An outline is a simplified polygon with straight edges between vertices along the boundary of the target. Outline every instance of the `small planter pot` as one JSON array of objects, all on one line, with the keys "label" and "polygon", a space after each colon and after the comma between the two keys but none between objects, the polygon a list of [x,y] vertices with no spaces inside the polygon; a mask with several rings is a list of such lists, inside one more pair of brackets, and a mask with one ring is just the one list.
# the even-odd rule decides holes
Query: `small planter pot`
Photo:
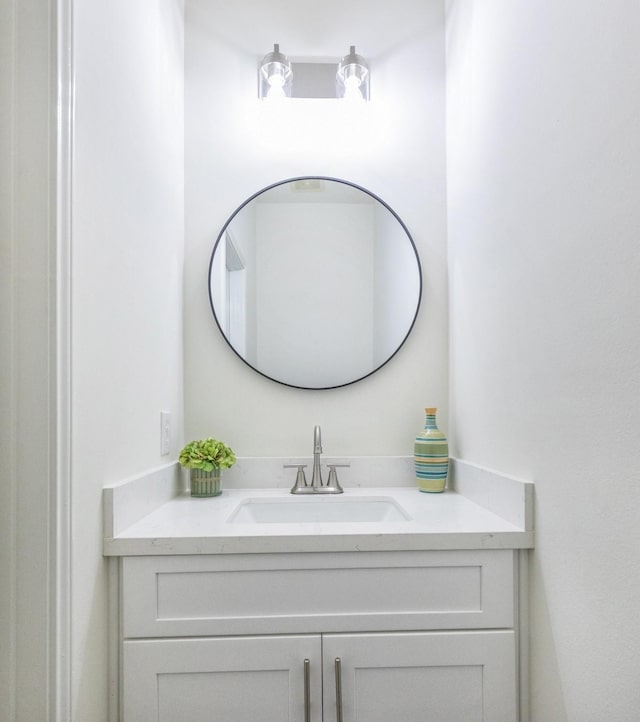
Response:
[{"label": "small planter pot", "polygon": [[222,494],[221,481],[221,469],[215,468],[210,471],[204,471],[200,469],[192,469],[190,471],[190,484],[191,496],[200,498],[207,497],[214,497]]}]

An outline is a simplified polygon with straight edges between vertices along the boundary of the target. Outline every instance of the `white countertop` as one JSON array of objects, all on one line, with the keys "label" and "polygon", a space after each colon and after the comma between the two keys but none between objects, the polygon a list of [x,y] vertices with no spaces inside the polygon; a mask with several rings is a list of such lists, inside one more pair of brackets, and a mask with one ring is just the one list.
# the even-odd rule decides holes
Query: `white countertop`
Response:
[{"label": "white countertop", "polygon": [[[108,556],[349,551],[373,551],[526,548],[533,547],[533,532],[530,513],[521,513],[522,524],[509,520],[455,491],[433,494],[422,493],[413,487],[346,488],[341,498],[393,498],[412,518],[395,522],[229,523],[229,518],[240,503],[250,499],[296,499],[285,489],[225,489],[221,496],[202,499],[179,493],[129,524],[117,522],[117,506],[110,492],[106,496],[105,529],[104,554]],[[531,494],[523,494],[523,504],[529,504]]]}]

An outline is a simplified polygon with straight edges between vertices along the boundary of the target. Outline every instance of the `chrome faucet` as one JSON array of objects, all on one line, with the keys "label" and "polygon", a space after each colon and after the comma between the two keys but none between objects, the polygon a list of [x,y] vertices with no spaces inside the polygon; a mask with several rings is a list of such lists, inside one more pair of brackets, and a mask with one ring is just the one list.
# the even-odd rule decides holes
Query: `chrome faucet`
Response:
[{"label": "chrome faucet", "polygon": [[321,463],[322,446],[321,435],[321,428],[317,424],[314,428],[314,444],[312,477],[311,484],[307,483],[304,471],[307,465],[301,464],[285,464],[284,468],[296,468],[297,472],[296,481],[291,490],[291,494],[339,494],[344,492],[338,480],[336,470],[337,467],[348,467],[350,464],[329,464],[329,476],[326,485],[322,482]]},{"label": "chrome faucet", "polygon": [[322,487],[321,460],[322,449],[321,434],[321,429],[319,425],[314,426],[314,443],[313,466],[311,486],[315,491]]}]

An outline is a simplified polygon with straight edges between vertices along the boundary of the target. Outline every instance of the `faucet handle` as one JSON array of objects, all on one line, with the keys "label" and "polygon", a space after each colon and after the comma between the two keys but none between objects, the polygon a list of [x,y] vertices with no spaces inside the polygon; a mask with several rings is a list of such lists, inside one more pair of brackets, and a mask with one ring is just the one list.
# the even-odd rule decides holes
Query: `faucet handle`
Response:
[{"label": "faucet handle", "polygon": [[296,468],[297,470],[296,480],[294,485],[291,490],[291,494],[301,493],[305,488],[309,488],[306,479],[304,470],[307,465],[305,464],[283,464],[283,468]]},{"label": "faucet handle", "polygon": [[329,474],[326,485],[325,484],[325,489],[330,490],[330,493],[343,493],[343,489],[339,483],[337,475],[336,468],[342,468],[351,466],[347,463],[348,464],[327,464],[329,470]]}]

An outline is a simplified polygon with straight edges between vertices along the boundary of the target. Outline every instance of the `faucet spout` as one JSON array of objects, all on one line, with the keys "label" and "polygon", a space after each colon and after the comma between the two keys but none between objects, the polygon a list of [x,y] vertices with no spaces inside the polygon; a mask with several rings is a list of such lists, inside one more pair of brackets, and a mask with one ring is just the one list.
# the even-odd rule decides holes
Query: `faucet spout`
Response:
[{"label": "faucet spout", "polygon": [[313,467],[311,485],[312,488],[316,489],[322,486],[321,465],[322,444],[321,439],[321,429],[319,425],[314,426],[314,444]]}]

